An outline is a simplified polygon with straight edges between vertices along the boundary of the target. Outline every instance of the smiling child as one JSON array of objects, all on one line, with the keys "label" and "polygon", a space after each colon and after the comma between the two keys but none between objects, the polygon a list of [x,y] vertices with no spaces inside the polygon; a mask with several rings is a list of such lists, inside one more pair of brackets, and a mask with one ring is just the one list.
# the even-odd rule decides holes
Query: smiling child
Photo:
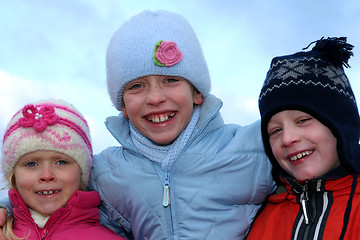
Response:
[{"label": "smiling child", "polygon": [[107,83],[109,94],[114,105],[120,112],[118,116],[107,117],[106,126],[121,146],[109,147],[94,157],[94,165],[90,184],[92,188],[100,193],[102,201],[101,208],[102,223],[128,239],[152,239],[156,240],[175,239],[243,239],[255,214],[262,202],[274,189],[274,183],[271,177],[271,165],[263,150],[259,122],[244,127],[233,124],[225,124],[219,111],[223,102],[210,93],[211,83],[208,69],[199,40],[187,20],[178,14],[160,10],[158,11],[144,11],[132,17],[117,30],[110,41],[107,52]]},{"label": "smiling child", "polygon": [[92,157],[92,148],[89,129],[86,121],[80,113],[71,105],[61,100],[48,100],[26,105],[12,117],[7,127],[3,138],[1,167],[11,186],[9,193],[10,200],[13,207],[13,216],[9,217],[3,231],[8,239],[124,239],[100,224],[99,210],[100,198],[98,192],[82,192],[88,183],[93,162]]},{"label": "smiling child", "polygon": [[301,239],[359,239],[360,225],[360,187],[358,175],[360,171],[360,122],[358,110],[354,95],[343,67],[348,67],[348,59],[353,55],[352,50],[353,46],[347,43],[345,38],[322,38],[316,42],[312,50],[273,58],[259,97],[259,107],[261,115],[262,136],[266,152],[273,164],[273,175],[280,186],[275,194],[270,196],[255,221],[246,239],[274,239],[278,240]]}]

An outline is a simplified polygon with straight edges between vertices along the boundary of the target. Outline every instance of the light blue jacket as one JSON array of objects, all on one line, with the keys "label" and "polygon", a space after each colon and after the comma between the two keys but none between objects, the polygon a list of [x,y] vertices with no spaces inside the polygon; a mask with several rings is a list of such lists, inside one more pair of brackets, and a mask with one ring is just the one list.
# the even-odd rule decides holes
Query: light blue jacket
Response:
[{"label": "light blue jacket", "polygon": [[[103,201],[101,208],[102,216],[102,223],[120,234],[130,239],[149,239],[157,240],[174,239],[191,239],[195,240],[208,239],[226,240],[243,239],[261,203],[274,188],[274,184],[271,175],[271,165],[265,155],[261,138],[259,121],[247,127],[242,127],[233,124],[225,125],[219,111],[223,103],[211,94],[205,100],[201,107],[201,115],[197,125],[185,148],[169,172],[165,172],[155,163],[145,158],[134,146],[129,135],[128,120],[122,116],[110,117],[106,121],[107,128],[123,147],[110,147],[96,156],[91,181],[92,188],[99,192]],[[170,206],[163,207],[163,200],[170,201]],[[167,194],[166,187],[170,187],[169,198]]]}]

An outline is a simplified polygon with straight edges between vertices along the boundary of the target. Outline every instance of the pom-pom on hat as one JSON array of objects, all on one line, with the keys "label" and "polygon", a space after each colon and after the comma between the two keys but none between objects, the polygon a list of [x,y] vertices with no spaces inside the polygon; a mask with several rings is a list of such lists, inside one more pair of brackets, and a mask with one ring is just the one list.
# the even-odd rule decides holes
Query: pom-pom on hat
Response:
[{"label": "pom-pom on hat", "polygon": [[154,75],[180,76],[191,82],[195,87],[205,97],[209,94],[211,86],[210,78],[208,68],[199,42],[197,37],[189,23],[181,16],[175,13],[161,10],[153,12],[147,10],[136,15],[126,22],[116,31],[111,40],[108,47],[106,60],[107,72],[107,85],[109,94],[114,105],[119,110],[121,110],[122,104],[122,95],[124,87],[131,81],[145,76]]},{"label": "pom-pom on hat", "polygon": [[82,183],[85,188],[88,183],[93,162],[93,155],[89,128],[85,119],[72,105],[62,100],[55,100],[48,100],[26,105],[12,117],[6,128],[3,139],[1,166],[5,176],[8,180],[11,173],[18,160],[25,154],[40,150],[49,151],[54,151],[62,153],[70,157],[77,162],[81,169],[82,173]]},{"label": "pom-pom on hat", "polygon": [[292,55],[276,57],[272,60],[270,68],[268,72],[259,96],[259,108],[262,120],[261,121],[262,135],[265,148],[267,154],[272,161],[274,168],[274,178],[278,175],[275,173],[281,169],[272,153],[267,132],[267,126],[270,119],[274,114],[284,110],[299,110],[307,113],[315,117],[323,124],[329,128],[337,139],[337,149],[341,164],[345,167],[349,173],[360,173],[360,163],[359,159],[360,153],[360,123],[358,110],[355,98],[349,81],[344,71],[344,66],[349,68],[348,59],[353,55],[352,50],[353,46],[347,43],[345,37],[339,38],[323,38],[310,44],[316,43],[311,51],[303,52],[299,52]]}]

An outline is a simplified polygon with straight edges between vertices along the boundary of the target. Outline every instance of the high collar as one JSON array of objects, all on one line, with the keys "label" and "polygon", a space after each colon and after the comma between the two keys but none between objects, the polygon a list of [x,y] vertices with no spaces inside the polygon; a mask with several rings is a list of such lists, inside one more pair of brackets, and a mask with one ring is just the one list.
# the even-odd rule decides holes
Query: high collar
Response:
[{"label": "high collar", "polygon": [[[284,171],[280,171],[280,178],[282,182],[286,184],[286,187],[290,190],[296,195],[303,193],[305,190],[313,192],[318,192],[331,191],[336,189],[340,187],[338,183],[342,183],[343,187],[347,187],[351,186],[352,182],[352,177],[340,164],[340,166],[332,170],[323,176],[307,180],[305,182],[301,183],[291,176]],[[342,179],[337,182],[336,186],[331,183],[338,179]]]}]

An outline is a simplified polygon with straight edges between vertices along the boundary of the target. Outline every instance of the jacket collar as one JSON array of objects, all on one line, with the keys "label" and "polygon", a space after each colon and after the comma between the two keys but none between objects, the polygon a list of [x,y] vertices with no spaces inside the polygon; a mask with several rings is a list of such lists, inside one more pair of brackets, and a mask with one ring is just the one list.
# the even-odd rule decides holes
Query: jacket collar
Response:
[{"label": "jacket collar", "polygon": [[[311,192],[317,192],[332,191],[340,188],[343,184],[345,188],[351,186],[353,177],[341,166],[340,166],[327,173],[326,175],[308,180],[304,183],[300,183],[294,178],[288,174],[284,171],[280,171],[280,177],[282,181],[286,184],[287,189],[292,191],[296,196],[304,192],[304,189]],[[341,182],[341,186],[339,184]]]}]

